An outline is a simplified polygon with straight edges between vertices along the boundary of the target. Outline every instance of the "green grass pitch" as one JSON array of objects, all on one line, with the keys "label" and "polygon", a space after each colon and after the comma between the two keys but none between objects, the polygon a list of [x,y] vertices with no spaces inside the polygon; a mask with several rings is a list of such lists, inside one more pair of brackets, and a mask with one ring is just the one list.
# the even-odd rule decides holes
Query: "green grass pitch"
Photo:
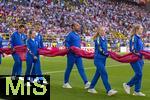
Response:
[{"label": "green grass pitch", "polygon": [[[125,64],[117,62],[111,59],[107,59],[107,69],[109,77],[109,80],[111,84],[112,88],[118,90],[118,94],[114,96],[110,97],[107,96],[103,85],[101,80],[99,79],[97,86],[96,84],[96,89],[98,92],[98,94],[91,94],[87,92],[88,91],[84,89],[84,86],[75,65],[71,74],[70,81],[70,83],[73,88],[71,89],[63,89],[62,86],[64,77],[64,73],[66,65],[66,57],[55,57],[49,58],[45,57],[41,57],[42,72],[45,73],[50,74],[51,78],[51,95],[50,93],[51,100],[150,100],[150,61],[145,60],[145,63],[143,72],[142,91],[142,92],[146,94],[146,97],[138,97],[130,95],[125,94],[124,89],[123,91],[122,83],[125,82],[129,81],[129,80],[134,74],[129,64]],[[13,62],[12,58],[10,57],[5,57],[7,58],[3,58],[2,64],[0,66],[0,75],[10,75],[12,70]],[[89,80],[90,82],[95,72],[95,67],[93,63],[93,60],[89,60],[85,59],[83,61],[85,68],[86,73]],[[26,68],[25,61],[23,64],[23,73],[25,72]],[[133,93],[133,89],[132,87],[132,91]]]}]

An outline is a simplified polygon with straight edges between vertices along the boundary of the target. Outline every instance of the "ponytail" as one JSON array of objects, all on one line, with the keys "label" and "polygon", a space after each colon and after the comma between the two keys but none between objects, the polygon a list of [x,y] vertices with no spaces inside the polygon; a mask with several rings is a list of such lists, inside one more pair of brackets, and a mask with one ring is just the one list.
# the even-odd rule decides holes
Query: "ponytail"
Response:
[{"label": "ponytail", "polygon": [[100,33],[96,32],[93,37],[93,41],[94,40],[100,35],[98,34]]}]

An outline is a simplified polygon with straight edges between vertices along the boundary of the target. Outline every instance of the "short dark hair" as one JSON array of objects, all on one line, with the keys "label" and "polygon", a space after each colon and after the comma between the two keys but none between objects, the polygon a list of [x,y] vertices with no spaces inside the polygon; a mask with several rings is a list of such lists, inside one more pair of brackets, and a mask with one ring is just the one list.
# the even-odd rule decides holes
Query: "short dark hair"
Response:
[{"label": "short dark hair", "polygon": [[21,24],[21,26],[20,24],[18,28],[20,28],[18,29],[25,28],[25,25]]},{"label": "short dark hair", "polygon": [[77,23],[78,25],[78,22],[73,22],[71,25],[72,30],[73,28]]},{"label": "short dark hair", "polygon": [[32,34],[33,32],[33,30],[29,30],[29,34]]},{"label": "short dark hair", "polygon": [[28,38],[31,38],[31,36],[33,32],[33,30],[31,28],[28,33]]}]

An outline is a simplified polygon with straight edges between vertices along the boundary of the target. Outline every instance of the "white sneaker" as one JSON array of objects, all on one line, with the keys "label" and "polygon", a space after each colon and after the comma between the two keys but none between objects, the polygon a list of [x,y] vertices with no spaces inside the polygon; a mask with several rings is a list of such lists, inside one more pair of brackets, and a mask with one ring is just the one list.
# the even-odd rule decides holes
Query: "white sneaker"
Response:
[{"label": "white sneaker", "polygon": [[27,79],[29,82],[31,78],[29,77],[27,77]]},{"label": "white sneaker", "polygon": [[16,80],[16,78],[17,77],[13,76],[12,75],[11,80]]},{"label": "white sneaker", "polygon": [[117,94],[118,91],[112,89],[108,91],[107,95],[110,96]]},{"label": "white sneaker", "polygon": [[27,87],[30,87],[31,86],[29,81],[28,83],[27,81]]},{"label": "white sneaker", "polygon": [[92,89],[88,89],[88,92],[93,94],[97,94],[98,93],[94,88]]},{"label": "white sneaker", "polygon": [[19,77],[19,80],[24,81],[24,78],[23,77]]},{"label": "white sneaker", "polygon": [[123,87],[126,93],[129,94],[130,94],[130,86],[129,86],[125,83],[123,83]]},{"label": "white sneaker", "polygon": [[141,92],[134,92],[133,95],[136,96],[147,96]]},{"label": "white sneaker", "polygon": [[89,82],[86,83],[84,88],[87,89],[89,88],[91,83]]},{"label": "white sneaker", "polygon": [[33,82],[33,83],[37,83],[38,82],[38,78],[35,78]]},{"label": "white sneaker", "polygon": [[48,84],[46,80],[43,80],[43,84],[47,84],[46,85]]},{"label": "white sneaker", "polygon": [[70,84],[69,83],[66,83],[61,87],[65,88],[69,88],[67,89],[72,88]]}]

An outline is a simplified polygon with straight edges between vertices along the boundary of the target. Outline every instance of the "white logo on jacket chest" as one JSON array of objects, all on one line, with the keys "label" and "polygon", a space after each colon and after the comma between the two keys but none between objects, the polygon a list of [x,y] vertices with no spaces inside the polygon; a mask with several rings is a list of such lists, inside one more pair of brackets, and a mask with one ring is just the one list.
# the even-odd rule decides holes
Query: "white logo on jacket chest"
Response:
[{"label": "white logo on jacket chest", "polygon": [[39,41],[41,38],[41,36],[39,36]]},{"label": "white logo on jacket chest", "polygon": [[35,44],[38,45],[38,41],[35,41]]}]

